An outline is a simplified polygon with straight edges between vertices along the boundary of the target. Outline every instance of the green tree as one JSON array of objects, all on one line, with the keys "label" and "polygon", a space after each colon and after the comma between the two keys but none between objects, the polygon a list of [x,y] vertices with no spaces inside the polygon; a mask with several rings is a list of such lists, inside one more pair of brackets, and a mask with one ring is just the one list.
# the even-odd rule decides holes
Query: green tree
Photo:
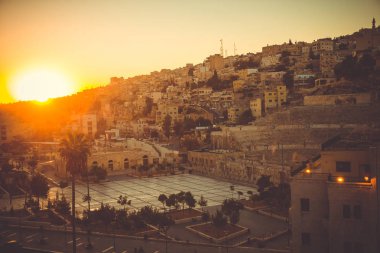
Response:
[{"label": "green tree", "polygon": [[163,126],[162,126],[164,134],[168,139],[170,137],[171,123],[172,120],[170,115],[166,115],[166,117],[164,119]]},{"label": "green tree", "polygon": [[185,202],[186,204],[185,197],[185,192],[182,191],[180,192],[176,195],[176,200],[177,198],[178,203],[182,204],[182,210],[184,210]]},{"label": "green tree", "polygon": [[256,185],[257,183],[258,190],[260,193],[264,191],[264,189],[270,186],[271,184],[270,180],[270,176],[266,175],[260,175],[262,176],[258,179]]},{"label": "green tree", "polygon": [[217,210],[215,215],[212,215],[212,222],[215,227],[220,228],[224,227],[227,223],[227,219],[220,210]]},{"label": "green tree", "polygon": [[243,210],[243,204],[236,200],[232,199],[227,199],[223,201],[223,202],[221,210],[222,210],[222,213],[229,217],[231,223],[235,224],[238,222],[240,213],[239,213],[242,208]]},{"label": "green tree", "polygon": [[184,196],[186,205],[190,208],[194,208],[196,204],[196,201],[194,197],[190,191],[186,192]]},{"label": "green tree", "polygon": [[165,211],[165,204],[168,198],[165,194],[160,194],[158,198],[158,199],[162,204]]},{"label": "green tree", "polygon": [[169,207],[169,211],[170,209],[170,207],[174,206],[172,207],[176,206],[177,202],[177,195],[175,194],[170,194],[168,198],[165,203],[167,204],[165,205]]},{"label": "green tree", "polygon": [[183,130],[185,131],[189,131],[195,128],[196,126],[196,125],[195,121],[191,118],[185,118],[183,124]]},{"label": "green tree", "polygon": [[149,97],[146,97],[145,100],[145,106],[143,111],[143,115],[147,116],[147,115],[151,113],[153,105],[153,99]]},{"label": "green tree", "polygon": [[107,177],[107,173],[106,169],[103,168],[97,165],[93,165],[91,168],[89,175],[94,175],[97,179],[98,180],[103,180]]},{"label": "green tree", "polygon": [[249,109],[245,110],[239,117],[238,120],[238,124],[245,125],[254,120],[253,116],[252,115],[251,109]]},{"label": "green tree", "polygon": [[120,195],[117,201],[118,204],[122,205],[122,206],[125,212],[126,208],[125,210],[125,205],[131,205],[131,200],[128,200],[128,199],[126,195],[122,196],[124,195]]},{"label": "green tree", "polygon": [[198,205],[201,206],[203,212],[203,209],[206,205],[207,207],[207,200],[202,196],[204,195],[201,195],[199,200],[198,201]]},{"label": "green tree", "polygon": [[35,170],[37,167],[38,162],[36,158],[33,158],[27,162],[30,167],[32,170],[32,174],[34,174]]},{"label": "green tree", "polygon": [[73,249],[73,253],[77,252],[76,251],[76,239],[75,208],[75,180],[76,176],[80,175],[83,171],[87,169],[87,159],[90,154],[90,147],[88,141],[83,134],[70,132],[65,139],[62,140],[60,144],[60,155],[64,160],[66,164],[66,170],[70,173],[72,181],[72,233]]},{"label": "green tree", "polygon": [[48,183],[45,177],[40,174],[37,174],[33,176],[31,180],[31,189],[32,195],[33,195],[37,197],[38,205],[40,204],[39,200],[42,196],[42,198],[46,198],[48,193],[49,189]]},{"label": "green tree", "polygon": [[181,140],[181,146],[185,148],[185,149],[189,151],[192,150],[199,148],[200,145],[197,138],[195,136],[191,135],[185,135]]},{"label": "green tree", "polygon": [[174,134],[178,137],[182,136],[184,130],[183,125],[183,123],[179,121],[175,121],[173,127]]},{"label": "green tree", "polygon": [[292,71],[287,71],[284,75],[283,77],[283,81],[287,88],[293,88],[294,84],[294,75]]}]

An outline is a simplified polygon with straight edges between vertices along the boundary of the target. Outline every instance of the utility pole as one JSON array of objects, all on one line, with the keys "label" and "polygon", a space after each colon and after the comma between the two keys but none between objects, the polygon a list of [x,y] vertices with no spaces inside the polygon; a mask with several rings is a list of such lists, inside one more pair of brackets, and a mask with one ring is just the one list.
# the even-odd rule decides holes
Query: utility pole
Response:
[{"label": "utility pole", "polygon": [[220,47],[220,54],[223,58],[224,56],[223,42],[223,39],[220,39],[221,46]]}]

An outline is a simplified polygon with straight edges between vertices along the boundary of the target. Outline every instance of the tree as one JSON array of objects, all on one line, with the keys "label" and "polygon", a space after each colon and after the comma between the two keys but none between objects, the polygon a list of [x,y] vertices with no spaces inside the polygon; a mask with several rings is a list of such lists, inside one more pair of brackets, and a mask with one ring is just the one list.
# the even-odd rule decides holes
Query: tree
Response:
[{"label": "tree", "polygon": [[190,191],[189,191],[185,193],[185,197],[184,195],[186,205],[190,208],[194,208],[196,203],[196,201],[194,197]]},{"label": "tree", "polygon": [[32,195],[37,196],[38,206],[40,202],[39,201],[40,197],[46,198],[48,193],[49,189],[48,183],[45,177],[40,174],[37,174],[33,176],[31,182],[31,189]]},{"label": "tree", "polygon": [[150,113],[151,113],[153,105],[153,99],[149,97],[146,97],[145,100],[145,106],[143,111],[143,115],[146,116]]},{"label": "tree", "polygon": [[177,202],[177,195],[175,194],[170,194],[168,198],[165,203],[167,204],[165,205],[169,207],[169,211],[170,209],[170,207],[173,206],[173,207],[176,206]]},{"label": "tree", "polygon": [[131,200],[128,200],[126,195],[122,196],[124,195],[120,195],[117,201],[118,204],[122,205],[122,206],[125,212],[126,208],[125,210],[125,205],[131,205]]},{"label": "tree", "polygon": [[105,204],[101,203],[101,205],[99,209],[97,211],[97,218],[103,222],[105,226],[106,232],[107,230],[108,224],[109,224],[115,219],[116,213],[115,208],[110,206],[109,204]]},{"label": "tree", "polygon": [[163,128],[164,135],[165,135],[168,139],[170,135],[171,125],[171,117],[170,115],[166,115],[166,116],[164,120],[162,128]]},{"label": "tree", "polygon": [[258,190],[260,193],[264,191],[265,188],[270,186],[271,184],[270,180],[270,176],[266,175],[262,175],[258,180],[256,184],[257,184]]},{"label": "tree", "polygon": [[243,194],[243,192],[239,191],[237,191],[239,201],[240,199],[240,198]]},{"label": "tree", "polygon": [[201,206],[203,212],[203,207],[207,206],[207,201],[203,196],[202,194],[200,198],[198,201],[198,205]]},{"label": "tree", "polygon": [[36,168],[38,163],[37,159],[33,158],[32,159],[28,161],[28,164],[32,170],[32,174],[34,174]]},{"label": "tree", "polygon": [[234,185],[230,185],[230,189],[232,196],[233,199],[233,194],[235,189]]},{"label": "tree", "polygon": [[224,227],[227,223],[227,219],[220,210],[217,210],[215,215],[212,215],[212,222],[215,227],[220,228]]},{"label": "tree", "polygon": [[294,76],[292,71],[287,71],[283,76],[283,81],[287,88],[292,88],[294,85]]},{"label": "tree", "polygon": [[173,127],[174,134],[178,137],[180,137],[183,133],[183,126],[182,122],[178,121],[175,121]]},{"label": "tree", "polygon": [[90,153],[90,148],[87,140],[83,134],[70,132],[65,139],[62,140],[60,144],[60,154],[66,163],[66,170],[71,174],[72,182],[72,233],[73,249],[73,253],[76,253],[76,237],[75,214],[75,177],[81,174],[81,172],[87,169],[87,159]]},{"label": "tree", "polygon": [[2,164],[1,167],[1,171],[7,173],[9,173],[12,169],[13,168],[12,165],[9,164],[9,162],[6,162]]},{"label": "tree", "polygon": [[182,191],[180,192],[177,194],[176,193],[176,198],[178,202],[178,203],[182,204],[182,210],[184,210],[184,206],[186,202],[185,199],[185,192]]},{"label": "tree", "polygon": [[61,214],[65,215],[69,215],[70,213],[70,205],[69,201],[66,200],[65,196],[61,195],[61,199],[56,199],[54,204],[55,208],[55,210]]},{"label": "tree", "polygon": [[165,206],[166,200],[169,198],[164,194],[160,194],[158,198],[158,199],[162,204],[165,211]]},{"label": "tree", "polygon": [[60,189],[61,187],[61,191],[62,197],[64,195],[63,190],[65,188],[68,186],[68,182],[64,181],[60,181],[59,184]]},{"label": "tree", "polygon": [[189,150],[193,150],[199,148],[200,145],[196,137],[192,135],[186,135],[182,138],[181,142],[181,146],[185,148],[189,151]]},{"label": "tree", "polygon": [[252,114],[251,109],[248,109],[246,110],[239,116],[238,120],[238,124],[245,125],[252,121],[253,121],[254,118],[253,118]]},{"label": "tree", "polygon": [[107,173],[106,169],[103,168],[97,165],[93,165],[89,173],[89,175],[94,175],[97,179],[98,180],[103,180],[107,177]]},{"label": "tree", "polygon": [[236,200],[232,199],[227,199],[223,201],[222,208],[222,213],[228,216],[230,221],[232,224],[236,224],[239,220],[240,213],[239,212],[242,208],[243,210],[243,204]]},{"label": "tree", "polygon": [[196,125],[195,121],[191,118],[185,118],[183,124],[183,130],[185,131],[189,131],[195,128],[196,126]]}]

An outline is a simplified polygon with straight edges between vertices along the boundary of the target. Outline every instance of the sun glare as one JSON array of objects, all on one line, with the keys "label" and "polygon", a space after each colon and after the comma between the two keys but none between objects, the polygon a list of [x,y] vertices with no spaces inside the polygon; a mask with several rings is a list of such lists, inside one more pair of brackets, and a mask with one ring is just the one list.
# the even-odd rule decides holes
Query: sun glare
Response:
[{"label": "sun glare", "polygon": [[67,95],[73,93],[75,90],[73,83],[69,80],[63,75],[55,71],[51,70],[33,70],[20,74],[10,85],[10,90],[12,95],[15,99],[20,101],[31,100],[35,100],[40,102],[44,102],[51,98],[59,97]]}]

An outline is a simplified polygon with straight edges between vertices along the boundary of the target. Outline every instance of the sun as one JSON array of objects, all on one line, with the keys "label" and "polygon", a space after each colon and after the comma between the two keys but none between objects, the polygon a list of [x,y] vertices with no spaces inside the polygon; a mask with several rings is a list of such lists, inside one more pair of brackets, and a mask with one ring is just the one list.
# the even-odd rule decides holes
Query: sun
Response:
[{"label": "sun", "polygon": [[76,90],[72,82],[66,77],[60,73],[54,70],[40,69],[36,69],[25,72],[16,77],[13,82],[10,83],[10,91],[12,95],[16,100],[21,101],[28,101],[33,100],[41,102],[44,102],[51,98],[59,97],[71,94]]}]

